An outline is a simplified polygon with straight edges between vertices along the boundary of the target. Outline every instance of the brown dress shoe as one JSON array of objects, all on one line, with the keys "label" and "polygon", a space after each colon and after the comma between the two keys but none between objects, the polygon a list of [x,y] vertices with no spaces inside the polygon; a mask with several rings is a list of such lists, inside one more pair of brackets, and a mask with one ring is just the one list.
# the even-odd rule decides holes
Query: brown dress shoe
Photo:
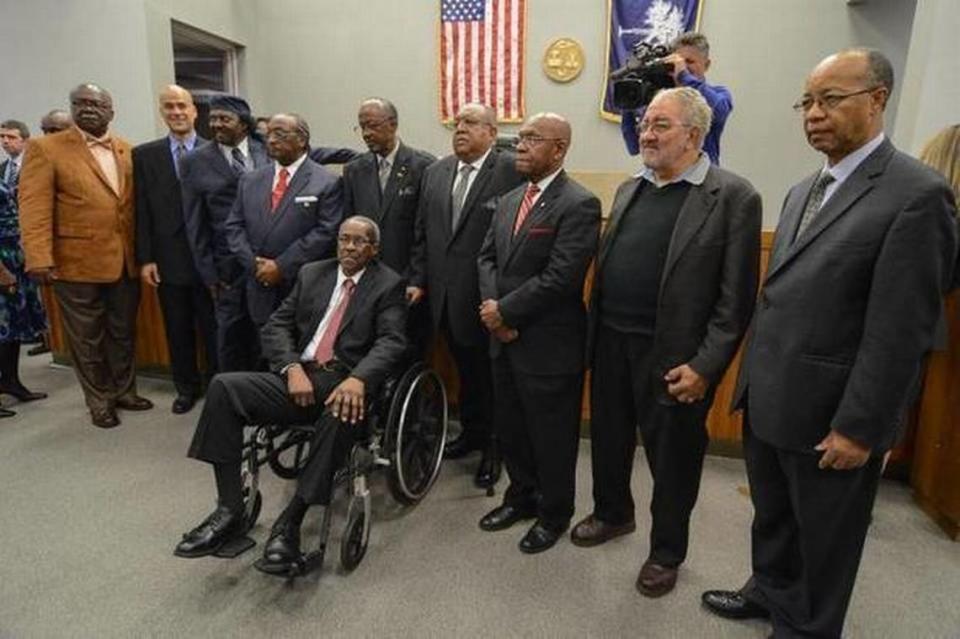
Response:
[{"label": "brown dress shoe", "polygon": [[678,571],[676,567],[668,567],[657,564],[647,560],[643,565],[638,576],[636,583],[636,587],[639,592],[645,596],[653,598],[659,597],[668,593],[674,589],[676,583]]},{"label": "brown dress shoe", "polygon": [[116,407],[121,409],[133,411],[145,411],[153,408],[153,403],[148,399],[134,394],[130,394],[116,398]]},{"label": "brown dress shoe", "polygon": [[619,536],[625,535],[635,531],[637,525],[633,521],[619,525],[608,524],[591,514],[575,525],[571,532],[571,542],[575,545],[582,547],[590,547],[599,545]]},{"label": "brown dress shoe", "polygon": [[106,429],[118,426],[120,423],[119,419],[115,411],[111,408],[97,408],[90,411],[92,424],[97,427]]}]

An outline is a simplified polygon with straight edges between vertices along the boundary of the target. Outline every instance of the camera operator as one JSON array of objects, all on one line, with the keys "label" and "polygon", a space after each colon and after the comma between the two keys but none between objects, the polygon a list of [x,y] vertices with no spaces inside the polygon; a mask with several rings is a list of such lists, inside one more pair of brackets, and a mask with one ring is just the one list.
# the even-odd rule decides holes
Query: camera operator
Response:
[{"label": "camera operator", "polygon": [[[719,142],[726,120],[733,108],[732,98],[728,88],[718,85],[712,85],[706,82],[705,75],[710,66],[709,45],[707,38],[703,34],[695,32],[689,32],[680,35],[670,44],[671,54],[662,60],[673,65],[673,78],[676,86],[686,86],[698,90],[712,110],[712,123],[703,143],[703,150],[708,156],[713,164],[719,165]],[[621,129],[628,152],[632,155],[636,155],[640,152],[637,128],[637,123],[643,116],[645,108],[622,111]]]}]

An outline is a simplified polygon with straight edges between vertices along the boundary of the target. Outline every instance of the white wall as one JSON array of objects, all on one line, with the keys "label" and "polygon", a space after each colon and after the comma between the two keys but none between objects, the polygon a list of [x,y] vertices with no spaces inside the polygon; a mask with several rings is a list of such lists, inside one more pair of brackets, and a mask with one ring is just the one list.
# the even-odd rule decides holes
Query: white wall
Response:
[{"label": "white wall", "polygon": [[[362,147],[354,132],[356,104],[365,96],[382,95],[398,103],[402,136],[411,144],[441,154],[448,152],[450,132],[440,124],[437,113],[437,38],[438,0],[47,0],[31,0],[6,6],[0,26],[0,59],[17,61],[5,66],[0,116],[26,119],[34,128],[40,115],[51,107],[65,105],[68,90],[83,79],[99,82],[113,92],[117,103],[116,130],[138,143],[162,133],[154,102],[155,89],[173,79],[170,21],[171,17],[244,46],[242,87],[257,114],[293,109],[308,118],[316,143]],[[722,142],[722,163],[752,180],[764,197],[766,227],[774,227],[785,190],[821,161],[803,141],[800,124],[790,107],[802,89],[804,76],[821,57],[846,46],[870,45],[889,53],[900,78],[908,53],[915,0],[871,0],[851,6],[839,0],[706,0],[701,28],[713,43],[712,81],[729,86],[736,105]],[[527,111],[553,110],[567,115],[574,125],[574,142],[567,165],[574,170],[633,171],[639,163],[625,154],[617,126],[599,118],[599,95],[602,88],[606,3],[600,0],[528,0]],[[924,129],[918,124],[958,112],[941,105],[945,77],[956,78],[957,55],[946,55],[954,40],[957,0],[921,0],[924,23],[914,27],[914,42],[929,37],[921,28],[933,24],[944,35],[926,56],[909,49],[913,77],[906,79],[923,94],[899,121],[910,121],[911,129]],[[579,39],[588,54],[584,73],[573,82],[562,86],[546,79],[539,66],[545,44],[560,35]],[[891,108],[891,125],[897,106],[896,95]]]}]

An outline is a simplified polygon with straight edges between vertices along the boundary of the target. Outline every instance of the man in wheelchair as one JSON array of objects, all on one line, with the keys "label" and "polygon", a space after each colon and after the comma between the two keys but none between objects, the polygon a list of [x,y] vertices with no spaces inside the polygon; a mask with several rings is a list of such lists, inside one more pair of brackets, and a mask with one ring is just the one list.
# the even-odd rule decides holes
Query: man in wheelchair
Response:
[{"label": "man in wheelchair", "polygon": [[284,566],[300,560],[300,527],[309,505],[329,505],[336,470],[343,465],[352,447],[356,429],[364,423],[365,401],[402,361],[408,345],[404,334],[407,310],[401,277],[375,259],[379,246],[379,230],[375,222],[359,215],[344,220],[338,232],[337,258],[308,264],[302,268],[292,291],[260,331],[263,351],[271,372],[242,372],[219,374],[212,380],[188,455],[213,464],[218,496],[217,508],[196,527],[185,534],[173,554],[191,558],[214,554],[246,534],[241,469],[244,426],[253,424],[298,425],[314,423],[317,431],[298,481],[294,497],[273,526],[259,566]]}]

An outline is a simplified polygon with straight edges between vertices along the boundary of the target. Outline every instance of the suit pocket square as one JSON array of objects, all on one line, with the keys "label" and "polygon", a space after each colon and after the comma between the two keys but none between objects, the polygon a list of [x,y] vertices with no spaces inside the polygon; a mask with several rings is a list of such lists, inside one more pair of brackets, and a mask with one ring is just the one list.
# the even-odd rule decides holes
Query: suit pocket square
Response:
[{"label": "suit pocket square", "polygon": [[317,196],[310,195],[306,196],[295,196],[295,203],[300,204],[308,204],[317,202],[318,200]]},{"label": "suit pocket square", "polygon": [[531,227],[528,231],[528,235],[547,235],[556,233],[554,227]]},{"label": "suit pocket square", "polygon": [[398,197],[408,197],[416,195],[416,188],[413,186],[402,187],[398,192]]}]

